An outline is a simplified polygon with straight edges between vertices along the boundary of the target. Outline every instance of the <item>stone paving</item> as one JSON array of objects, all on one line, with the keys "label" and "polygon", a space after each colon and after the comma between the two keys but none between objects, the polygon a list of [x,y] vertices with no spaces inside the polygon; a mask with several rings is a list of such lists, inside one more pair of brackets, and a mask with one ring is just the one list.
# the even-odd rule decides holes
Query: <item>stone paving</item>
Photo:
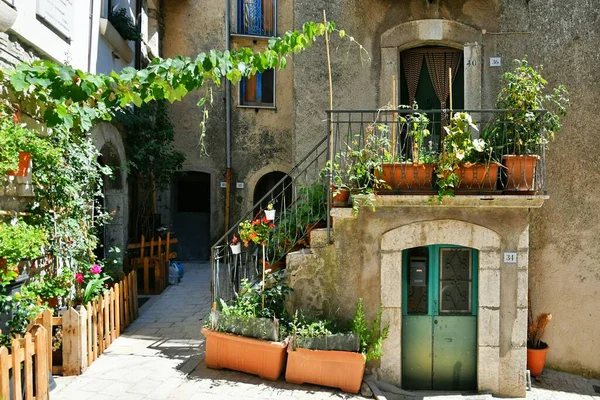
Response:
[{"label": "stone paving", "polygon": [[[140,310],[140,316],[85,373],[77,377],[55,377],[58,387],[51,394],[51,400],[122,399],[280,399],[364,399],[364,397],[349,395],[338,390],[309,385],[293,385],[281,380],[277,382],[267,382],[257,377],[232,371],[219,371],[206,368],[203,362],[203,337],[200,332],[204,317],[210,312],[210,268],[208,264],[194,264],[186,263],[185,274],[180,284],[169,287],[161,296],[153,296]],[[527,395],[527,399],[600,399],[600,394],[594,392],[593,385],[600,386],[600,381],[552,371],[545,371],[542,378]],[[490,396],[450,396],[436,395],[434,399],[467,399],[490,398]],[[434,398],[428,395],[419,395],[414,398]],[[390,394],[387,399],[394,399]]]}]

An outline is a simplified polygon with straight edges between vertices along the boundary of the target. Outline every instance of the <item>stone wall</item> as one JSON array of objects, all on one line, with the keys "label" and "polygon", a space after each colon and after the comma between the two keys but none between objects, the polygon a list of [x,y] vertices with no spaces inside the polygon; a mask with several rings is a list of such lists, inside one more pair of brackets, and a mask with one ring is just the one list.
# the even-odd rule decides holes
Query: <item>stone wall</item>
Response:
[{"label": "stone wall", "polygon": [[[252,207],[254,187],[263,174],[274,171],[288,172],[293,165],[292,158],[292,62],[286,70],[276,71],[276,109],[238,107],[238,84],[231,87],[232,105],[231,122],[232,142],[232,157],[231,224],[235,222]],[[209,118],[205,143],[208,155],[202,153],[198,145],[202,111],[196,104],[201,96],[207,95],[204,90],[190,94],[182,102],[173,104],[170,108],[170,117],[176,132],[175,147],[186,155],[183,170],[211,173],[212,180],[211,239],[211,245],[224,233],[224,219],[225,189],[219,188],[219,182],[226,181],[226,134],[225,85],[219,88],[213,87],[213,103],[209,108]],[[165,2],[165,35],[161,44],[166,58],[179,55],[195,57],[200,53],[214,49],[225,50],[225,2],[202,0],[191,3]],[[278,33],[292,28],[291,3],[281,2],[278,11]],[[259,51],[265,48],[267,43],[264,39],[253,40],[241,37],[232,37],[231,48],[247,46]],[[169,203],[171,195],[163,194],[161,204],[164,221],[168,221],[172,208]],[[231,31],[235,34],[237,1],[231,0]],[[236,182],[244,183],[244,189],[236,189]]]},{"label": "stone wall", "polygon": [[[532,309],[534,313],[553,312],[553,318],[544,338],[551,346],[547,359],[550,366],[572,372],[600,376],[600,365],[597,360],[600,349],[600,312],[597,306],[600,302],[600,277],[597,266],[599,213],[598,176],[595,166],[596,151],[581,151],[600,147],[600,138],[590,126],[595,119],[596,94],[600,92],[600,71],[596,66],[600,57],[597,48],[600,37],[600,31],[596,28],[599,15],[596,5],[581,1],[549,2],[541,0],[453,1],[364,1],[352,1],[294,3],[294,23],[297,28],[306,20],[322,20],[322,8],[326,9],[328,17],[368,49],[371,59],[370,63],[362,61],[356,49],[335,39],[332,44],[334,99],[334,108],[361,109],[383,106],[392,100],[390,73],[397,70],[385,62],[397,56],[398,50],[383,47],[385,33],[404,23],[435,19],[453,21],[471,28],[480,36],[480,105],[484,108],[493,108],[502,73],[511,69],[513,59],[527,57],[533,65],[544,65],[544,75],[552,87],[564,82],[571,93],[572,107],[561,131],[547,156],[547,186],[550,199],[542,208],[531,213],[531,239],[530,276]],[[294,58],[294,154],[297,159],[305,154],[313,143],[322,137],[324,110],[328,108],[326,59],[324,43],[318,42],[308,53]],[[426,45],[448,45],[439,30],[420,30],[420,37],[406,47]],[[489,67],[489,56],[501,56],[503,64],[499,67]],[[465,96],[466,102],[472,102],[472,97]]]},{"label": "stone wall", "polygon": [[[525,396],[524,376],[526,355],[528,239],[529,231],[528,221],[529,211],[527,201],[513,203],[510,208],[499,206],[493,208],[480,202],[463,203],[452,206],[427,206],[424,198],[421,206],[393,203],[396,199],[380,197],[376,203],[378,207],[375,213],[363,207],[356,217],[350,209],[334,209],[334,245],[288,254],[287,269],[293,290],[289,312],[300,308],[311,314],[346,320],[352,319],[358,298],[363,297],[367,316],[372,319],[380,304],[384,307],[384,320],[390,324],[390,335],[384,344],[384,356],[374,370],[385,381],[401,384],[402,268],[402,250],[432,244],[452,244],[479,249],[478,313],[478,389],[503,396]],[[519,264],[503,264],[502,253],[504,251],[517,251]]]}]

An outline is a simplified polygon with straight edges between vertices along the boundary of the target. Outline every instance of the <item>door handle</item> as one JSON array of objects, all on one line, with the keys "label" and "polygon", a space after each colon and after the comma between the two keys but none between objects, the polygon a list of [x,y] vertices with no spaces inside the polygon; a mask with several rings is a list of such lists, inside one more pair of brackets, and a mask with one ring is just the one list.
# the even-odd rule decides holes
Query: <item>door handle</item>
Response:
[{"label": "door handle", "polygon": [[438,324],[438,320],[436,318],[434,321],[434,324]]}]

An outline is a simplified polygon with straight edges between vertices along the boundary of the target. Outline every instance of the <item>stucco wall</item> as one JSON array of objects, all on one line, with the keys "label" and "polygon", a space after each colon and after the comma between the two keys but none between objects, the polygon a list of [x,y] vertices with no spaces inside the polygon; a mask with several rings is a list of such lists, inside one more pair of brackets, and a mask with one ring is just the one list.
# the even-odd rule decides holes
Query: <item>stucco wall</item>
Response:
[{"label": "stucco wall", "polygon": [[[363,207],[356,218],[349,209],[334,209],[334,245],[288,255],[287,266],[292,291],[289,312],[298,309],[307,310],[309,314],[331,317],[340,320],[352,319],[358,297],[363,298],[367,314],[372,319],[380,304],[384,307],[384,320],[390,323],[390,335],[384,344],[384,356],[376,370],[382,379],[401,385],[402,267],[402,249],[435,244],[453,244],[479,249],[478,312],[478,390],[505,396],[525,396],[524,374],[526,361],[528,222],[530,211],[526,208],[452,208],[433,205],[420,207],[379,207],[375,213]],[[518,251],[518,264],[503,264],[502,251]]]},{"label": "stucco wall", "polygon": [[[297,28],[306,20],[322,20],[322,9],[326,8],[328,16],[366,47],[371,57],[371,63],[361,63],[357,49],[334,40],[332,45],[334,97],[334,108],[374,108],[385,104],[391,85],[380,77],[382,55],[380,38],[384,32],[404,22],[438,18],[460,22],[481,32],[481,107],[493,108],[502,73],[511,69],[513,59],[527,57],[533,65],[542,64],[550,86],[565,83],[571,95],[572,106],[561,133],[552,145],[547,160],[547,179],[550,198],[541,210],[532,211],[530,274],[531,297],[533,313],[552,312],[553,318],[544,338],[551,345],[547,360],[551,367],[600,376],[600,338],[597,334],[600,330],[600,273],[597,266],[599,213],[598,208],[598,172],[595,166],[595,152],[581,149],[596,149],[600,144],[600,139],[589,126],[595,118],[596,97],[600,90],[600,71],[596,67],[600,56],[597,50],[600,32],[596,27],[599,13],[595,4],[583,1],[549,2],[541,0],[521,1],[432,1],[383,1],[372,1],[296,3],[294,7],[294,23]],[[302,157],[314,142],[323,136],[323,110],[328,109],[326,59],[324,44],[319,41],[312,50],[294,59],[294,154],[296,158]],[[489,56],[502,56],[503,67],[489,67]]]},{"label": "stucco wall", "polygon": [[[547,360],[552,367],[599,375],[600,333],[600,272],[597,266],[599,213],[598,176],[595,149],[600,146],[600,137],[590,125],[596,120],[595,102],[600,86],[598,11],[595,2],[577,0],[548,2],[544,0],[461,0],[457,1],[392,0],[281,2],[279,33],[291,26],[298,28],[307,20],[322,20],[322,9],[326,9],[328,18],[366,47],[372,61],[361,60],[358,48],[334,37],[332,41],[334,108],[375,108],[388,101],[391,83],[381,77],[382,63],[381,37],[385,32],[402,23],[424,19],[445,19],[459,22],[481,33],[481,107],[493,107],[501,74],[511,68],[511,60],[527,56],[533,64],[543,64],[550,86],[565,82],[570,92],[573,105],[564,123],[564,129],[553,144],[547,158],[548,190],[551,197],[542,208],[531,212],[530,282],[532,307],[535,313],[547,311],[554,315],[545,337],[551,347]],[[325,134],[323,121],[328,104],[326,60],[324,42],[319,40],[312,49],[293,57],[293,69],[277,75],[277,111],[233,110],[233,181],[256,181],[256,171],[264,169],[271,160],[287,165],[286,159],[299,160]],[[200,0],[193,2],[166,2],[166,55],[184,54],[193,56],[200,51],[224,47],[224,3]],[[218,176],[216,182],[224,180],[225,162],[225,129],[223,90],[216,93],[207,140],[210,158],[200,158],[196,146],[200,113],[195,105],[198,95],[174,106],[171,114],[178,133],[177,146],[189,156],[184,168],[214,171]],[[246,211],[251,189],[247,186],[244,190],[232,190],[232,223],[242,211]],[[215,187],[217,191],[213,226],[218,230],[223,220],[224,191]],[[360,290],[373,283],[373,276],[361,271]],[[502,56],[503,67],[490,68],[489,56]],[[294,107],[287,110],[281,100],[288,94]],[[362,252],[357,260],[372,262],[370,253]],[[469,210],[464,210],[467,218],[479,218]],[[511,219],[511,212],[507,211],[497,218]],[[346,292],[352,288],[349,284],[338,289]],[[285,83],[287,74],[291,74],[291,84]]]},{"label": "stucco wall", "polygon": [[[290,61],[286,70],[276,72],[276,109],[248,108],[238,108],[238,85],[232,85],[232,111],[231,116],[232,148],[231,224],[235,223],[250,208],[255,184],[264,173],[274,170],[286,172],[294,165],[291,159],[292,149],[292,66]],[[207,172],[213,175],[214,186],[210,189],[215,193],[211,213],[211,245],[224,233],[225,189],[219,188],[219,182],[224,182],[226,174],[226,136],[225,85],[219,88],[213,87],[213,105],[209,107],[209,119],[205,144],[209,156],[203,155],[198,145],[200,130],[199,125],[202,118],[201,110],[195,103],[205,94],[204,90],[190,94],[182,102],[173,104],[170,108],[170,117],[176,131],[175,146],[187,156],[182,170]],[[225,2],[201,0],[193,2],[165,2],[165,35],[162,42],[165,57],[183,55],[195,58],[197,54],[214,49],[225,50]],[[292,28],[291,3],[282,2],[278,9],[278,33]],[[232,49],[247,45],[258,51],[264,49],[267,43],[265,39],[253,40],[233,36],[231,43]],[[231,0],[231,31],[235,34],[237,1]],[[167,214],[171,208],[167,203],[170,196],[163,196],[163,212]],[[236,182],[244,183],[244,189],[236,189]]]}]

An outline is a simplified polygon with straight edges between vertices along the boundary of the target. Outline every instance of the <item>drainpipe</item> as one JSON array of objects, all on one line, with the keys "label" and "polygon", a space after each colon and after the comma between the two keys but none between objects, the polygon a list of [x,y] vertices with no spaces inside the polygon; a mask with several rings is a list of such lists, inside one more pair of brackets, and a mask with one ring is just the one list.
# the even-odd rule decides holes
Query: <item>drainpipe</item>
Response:
[{"label": "drainpipe", "polygon": [[93,19],[94,13],[93,15],[94,7],[94,0],[90,0],[89,17],[89,30],[88,51],[88,63],[87,72],[90,73],[92,72],[91,65],[92,54],[93,32]]},{"label": "drainpipe", "polygon": [[[230,209],[231,187],[231,84],[229,80],[226,80],[225,84],[226,100],[226,180],[225,215],[225,232],[229,231],[230,219]],[[230,51],[230,0],[225,0],[226,9],[225,14],[225,49]]]},{"label": "drainpipe", "polygon": [[[136,0],[135,9],[136,26],[136,30],[141,34],[142,24],[142,0]],[[135,43],[135,55],[134,66],[137,70],[141,69],[141,48],[142,40],[136,40]]]}]

